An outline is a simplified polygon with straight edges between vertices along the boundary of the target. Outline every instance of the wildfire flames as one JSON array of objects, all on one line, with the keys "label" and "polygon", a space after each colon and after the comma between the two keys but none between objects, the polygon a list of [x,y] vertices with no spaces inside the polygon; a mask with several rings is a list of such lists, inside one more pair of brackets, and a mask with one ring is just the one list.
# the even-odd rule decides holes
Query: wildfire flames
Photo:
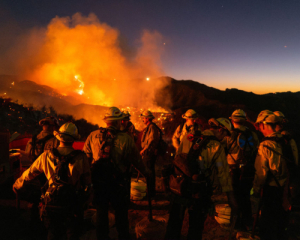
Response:
[{"label": "wildfire flames", "polygon": [[15,72],[25,78],[53,88],[64,96],[74,96],[83,103],[106,106],[130,106],[138,108],[147,108],[156,109],[155,93],[167,84],[165,81],[148,81],[163,76],[160,60],[164,47],[163,38],[158,32],[143,31],[141,38],[135,42],[135,46],[130,47],[121,40],[119,31],[100,21],[94,13],[84,18],[79,12],[70,17],[54,17],[46,28],[36,28],[20,39],[20,43],[8,52],[15,56]]}]

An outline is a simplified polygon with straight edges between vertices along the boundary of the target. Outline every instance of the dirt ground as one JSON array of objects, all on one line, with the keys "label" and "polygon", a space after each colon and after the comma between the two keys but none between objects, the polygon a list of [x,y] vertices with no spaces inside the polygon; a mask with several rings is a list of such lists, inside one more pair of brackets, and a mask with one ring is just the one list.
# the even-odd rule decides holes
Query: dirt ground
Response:
[{"label": "dirt ground", "polygon": [[[20,240],[39,239],[46,239],[46,230],[41,225],[40,229],[32,229],[30,225],[29,209],[30,203],[21,200],[19,212],[16,209],[16,201],[13,199],[2,200],[0,202],[0,223],[2,236],[1,239],[16,239]],[[137,239],[135,230],[136,226],[142,219],[147,218],[149,212],[148,209],[148,203],[146,199],[145,201],[133,201],[129,210],[130,232],[132,239]],[[229,231],[221,228],[217,222],[215,221],[213,217],[208,217],[205,225],[205,229],[203,235],[203,239],[211,239],[222,240],[228,238]],[[152,201],[153,209],[153,217],[161,217],[168,220],[168,208],[169,202],[163,199],[156,201]],[[92,223],[91,215],[84,221],[83,233],[80,239],[85,240],[92,240],[96,239],[96,230]],[[188,215],[186,214],[182,230],[182,239],[186,239],[188,226]],[[117,239],[117,232],[115,226],[110,227],[110,237],[113,239]],[[165,235],[161,233],[160,235]]]},{"label": "dirt ground", "polygon": [[[0,225],[1,239],[32,240],[38,239],[41,240],[46,239],[46,231],[42,224],[38,227],[32,227],[30,223],[29,210],[29,203],[24,201],[20,201],[20,210],[17,211],[16,206],[16,202],[14,198],[14,194],[8,189],[3,189],[2,187],[0,194]],[[143,219],[147,218],[149,212],[148,209],[148,201],[146,199],[142,201],[132,201],[130,207],[129,211],[130,233],[133,240],[137,239],[136,230]],[[168,196],[160,192],[157,196],[156,201],[152,200],[153,212],[153,216],[165,219],[165,223],[159,226],[155,231],[159,231],[159,236],[164,236],[165,227],[168,219],[168,211],[169,205]],[[205,225],[203,236],[204,240],[212,239],[219,240],[227,240],[229,236],[229,230],[220,226],[216,221],[213,216],[208,216]],[[92,213],[95,210],[90,210],[89,214],[85,214],[86,217],[82,226],[82,234],[80,238],[82,240],[92,240],[96,239],[96,231],[92,221]],[[290,216],[289,233],[289,240],[300,239],[300,212],[292,212]],[[182,235],[181,239],[185,240],[187,235],[188,227],[188,214],[186,213],[182,229]],[[110,237],[113,239],[117,239],[117,232],[115,227],[113,224],[110,229]],[[221,195],[213,200],[217,203],[220,203],[226,201],[225,195]],[[234,232],[231,239],[236,239],[236,232]],[[151,239],[160,239],[156,237]]]}]

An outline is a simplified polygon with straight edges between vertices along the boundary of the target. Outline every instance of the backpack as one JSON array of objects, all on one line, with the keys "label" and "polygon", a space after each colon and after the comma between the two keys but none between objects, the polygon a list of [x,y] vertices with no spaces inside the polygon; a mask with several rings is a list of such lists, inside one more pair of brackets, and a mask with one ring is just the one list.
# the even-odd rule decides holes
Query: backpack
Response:
[{"label": "backpack", "polygon": [[114,141],[118,132],[117,130],[104,128],[100,128],[99,142],[100,144],[100,151],[98,154],[98,160],[92,164],[91,169],[92,180],[94,188],[97,189],[103,185],[103,183],[114,182],[117,180],[121,180],[125,177],[118,170],[118,168],[113,161],[111,156],[112,150],[114,146]]},{"label": "backpack", "polygon": [[154,123],[151,123],[159,130],[160,134],[160,137],[157,148],[157,155],[164,156],[168,148],[168,144],[164,141],[162,137],[164,134],[160,128]]},{"label": "backpack", "polygon": [[[241,131],[237,129],[234,129],[232,133],[232,138],[234,139],[231,145],[228,150],[228,154],[230,154],[233,160],[238,164],[245,164],[250,163],[254,164],[254,162],[256,155],[257,150],[255,144],[254,137],[253,139],[252,131],[248,129],[245,130],[247,131]],[[239,150],[237,158],[238,159],[234,159],[230,150],[232,146],[236,141]]]},{"label": "backpack", "polygon": [[200,198],[200,192],[203,197],[208,195],[208,187],[210,184],[208,179],[211,174],[211,169],[215,162],[215,161],[212,162],[210,167],[203,172],[202,173],[197,161],[198,157],[202,149],[205,148],[210,140],[218,140],[213,136],[207,136],[201,135],[193,144],[188,154],[185,153],[179,154],[176,156],[172,163],[173,167],[173,172],[170,176],[169,185],[170,190],[177,195],[187,197]]},{"label": "backpack", "polygon": [[69,163],[72,163],[77,155],[83,154],[83,152],[79,150],[75,150],[66,156],[60,155],[57,149],[52,149],[52,153],[54,157],[54,164],[56,167],[51,177],[46,183],[42,189],[43,190],[47,186],[50,179],[54,180],[52,183],[44,193],[42,193],[42,204],[41,215],[48,215],[52,213],[63,212],[68,213],[72,213],[75,209],[77,202],[78,195],[75,186],[69,182]]},{"label": "backpack", "polygon": [[[284,137],[267,137],[262,140],[262,142],[268,140],[275,141],[280,144],[280,145],[282,149],[282,154],[278,152],[274,149],[268,146],[265,145],[263,146],[267,148],[276,154],[281,156],[285,161],[283,162],[286,164],[288,173],[287,183],[285,184],[283,200],[283,204],[285,209],[287,210],[292,206],[300,206],[300,170],[299,166],[297,166],[294,160],[293,152],[290,144],[289,143],[290,137],[286,136],[288,137],[282,136]],[[274,179],[278,187],[281,187],[278,180],[273,174],[270,170],[269,173]]]},{"label": "backpack", "polygon": [[54,137],[54,135],[52,134],[50,134],[41,139],[37,139],[37,135],[34,135],[32,138],[32,142],[30,143],[32,146],[31,151],[30,149],[30,154],[33,161],[35,161],[44,151],[45,145],[47,141]]}]

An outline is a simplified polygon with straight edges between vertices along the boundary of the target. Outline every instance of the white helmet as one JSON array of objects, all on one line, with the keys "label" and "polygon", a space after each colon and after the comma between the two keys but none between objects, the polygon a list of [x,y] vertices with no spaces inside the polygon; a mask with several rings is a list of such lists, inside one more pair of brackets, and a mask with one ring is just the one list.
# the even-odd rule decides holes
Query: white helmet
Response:
[{"label": "white helmet", "polygon": [[260,123],[261,122],[264,124],[272,123],[276,123],[280,122],[280,118],[271,111],[269,110],[264,110],[262,111],[261,111],[257,118],[256,123]]},{"label": "white helmet", "polygon": [[56,131],[53,132],[55,137],[60,141],[63,142],[73,142],[76,140],[80,139],[80,135],[78,134],[78,130],[75,124],[68,122],[61,126],[58,132]]},{"label": "white helmet", "polygon": [[229,119],[230,119],[234,122],[244,122],[246,119],[246,114],[242,109],[238,109],[234,111]]},{"label": "white helmet", "polygon": [[104,117],[103,120],[106,121],[112,121],[124,119],[125,115],[116,107],[110,107],[106,112]]},{"label": "white helmet", "polygon": [[210,120],[209,118],[208,124],[211,126],[215,126],[221,128],[222,128],[229,131],[229,133],[232,129],[232,126],[230,121],[226,118],[222,118],[214,119],[216,118],[211,118]]}]

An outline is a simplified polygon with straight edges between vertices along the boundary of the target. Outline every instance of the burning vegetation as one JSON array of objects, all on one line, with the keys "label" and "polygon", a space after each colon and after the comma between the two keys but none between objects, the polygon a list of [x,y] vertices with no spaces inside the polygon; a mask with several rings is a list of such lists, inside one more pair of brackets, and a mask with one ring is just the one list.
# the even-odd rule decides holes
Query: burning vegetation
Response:
[{"label": "burning vegetation", "polygon": [[155,93],[167,85],[165,79],[153,80],[163,75],[160,60],[163,49],[163,37],[157,32],[144,31],[134,47],[130,47],[120,40],[120,34],[118,30],[100,22],[96,15],[92,14],[86,17],[77,12],[71,17],[55,17],[46,28],[37,28],[20,38],[18,44],[6,53],[15,56],[14,68],[16,73],[24,78],[29,79],[39,84],[49,86],[62,96],[76,98],[76,102],[104,106],[126,106],[138,108],[150,108],[155,111],[166,112],[165,108],[160,110],[155,101]]}]

